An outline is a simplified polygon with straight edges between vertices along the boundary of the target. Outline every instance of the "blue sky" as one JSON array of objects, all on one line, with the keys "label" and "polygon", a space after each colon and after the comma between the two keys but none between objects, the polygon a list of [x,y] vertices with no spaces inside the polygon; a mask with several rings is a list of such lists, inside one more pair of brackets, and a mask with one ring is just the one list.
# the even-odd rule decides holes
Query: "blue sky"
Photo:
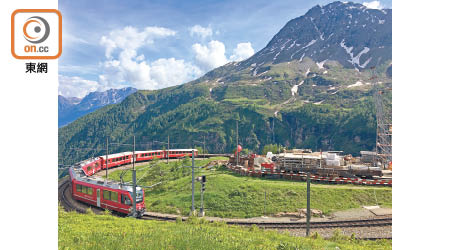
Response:
[{"label": "blue sky", "polygon": [[[325,5],[333,1],[310,0],[258,1],[254,0],[240,1],[235,0],[225,1],[202,0],[196,1],[186,1],[86,0],[71,1],[67,0],[59,0],[59,8],[63,17],[63,53],[59,60],[59,95],[82,97],[92,91],[103,91],[107,89],[131,86],[140,89],[157,89],[180,84],[195,79],[212,69],[231,61],[237,61],[245,59],[263,48],[278,31],[290,20],[305,14],[309,9],[316,5]],[[392,1],[354,1],[369,4],[372,8],[392,8]]]}]

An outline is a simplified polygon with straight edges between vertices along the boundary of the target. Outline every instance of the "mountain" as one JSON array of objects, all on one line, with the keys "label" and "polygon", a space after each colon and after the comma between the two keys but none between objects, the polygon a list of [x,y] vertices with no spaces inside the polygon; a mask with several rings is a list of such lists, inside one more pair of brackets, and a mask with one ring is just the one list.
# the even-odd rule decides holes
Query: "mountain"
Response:
[{"label": "mountain", "polygon": [[[164,89],[148,91],[141,90],[129,96],[121,103],[104,107],[83,117],[59,130],[59,155],[61,163],[65,164],[104,152],[106,136],[112,142],[129,144],[136,135],[137,150],[161,148],[165,145],[154,141],[165,142],[170,135],[171,148],[200,146],[199,142],[205,137],[207,152],[231,152],[236,145],[236,120],[239,125],[239,143],[245,148],[259,153],[266,144],[280,144],[290,148],[309,148],[315,150],[342,150],[346,153],[358,154],[360,150],[374,150],[376,137],[376,120],[373,94],[380,89],[388,90],[392,87],[391,30],[391,10],[371,10],[359,4],[335,2],[322,7],[317,6],[308,11],[305,15],[290,21],[277,33],[267,46],[245,61],[228,63],[209,72],[200,78],[185,84]],[[130,147],[126,145],[116,145],[111,152],[130,151]],[[391,95],[387,94],[384,101],[391,104]],[[85,148],[90,150],[72,151],[72,147]],[[352,24],[344,24],[344,20],[351,20]]]},{"label": "mountain", "polygon": [[291,61],[295,59],[301,60],[307,56],[316,62],[322,62],[333,60],[348,68],[366,69],[391,59],[392,55],[392,10],[367,9],[363,4],[335,2],[322,7],[318,5],[311,9],[303,16],[291,20],[276,34],[266,47],[247,60],[239,64],[242,68],[252,65],[259,66],[270,62],[274,64]]},{"label": "mountain", "polygon": [[66,97],[59,95],[58,98],[58,110],[60,113],[64,113],[67,110],[81,102],[82,98],[72,97]]},{"label": "mountain", "polygon": [[87,95],[83,98],[70,97],[58,96],[58,127],[64,126],[72,122],[80,117],[84,115],[92,112],[106,105],[119,103],[129,95],[137,91],[138,90],[127,86],[127,88],[117,89],[112,89],[102,92],[92,92]]}]

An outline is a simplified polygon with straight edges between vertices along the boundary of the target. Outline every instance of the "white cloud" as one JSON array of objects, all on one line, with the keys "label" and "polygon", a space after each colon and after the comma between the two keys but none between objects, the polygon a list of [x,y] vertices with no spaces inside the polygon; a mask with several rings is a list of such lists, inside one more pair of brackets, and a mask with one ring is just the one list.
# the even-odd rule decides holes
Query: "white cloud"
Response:
[{"label": "white cloud", "polygon": [[246,42],[248,43],[241,43],[237,44],[237,46],[233,51],[233,55],[231,55],[230,60],[233,61],[241,61],[246,59],[250,57],[254,54],[254,50],[250,42]]},{"label": "white cloud", "polygon": [[169,58],[167,59],[163,58],[155,61],[150,64],[150,76],[152,80],[156,83],[158,87],[167,87],[180,84],[199,77],[203,72],[197,67],[189,63],[184,62],[184,60],[177,60],[174,58]]},{"label": "white cloud", "polygon": [[192,46],[195,53],[195,57],[197,61],[201,68],[205,70],[209,70],[226,64],[228,60],[225,55],[225,47],[223,43],[219,41],[214,40],[209,42],[206,46],[197,43]]},{"label": "white cloud", "polygon": [[225,45],[219,41],[213,40],[206,45],[202,45],[198,43],[194,44],[192,47],[194,51],[197,63],[202,70],[207,71],[221,66],[231,61],[240,61],[244,60],[248,58],[254,54],[254,50],[252,47],[250,42],[242,43],[237,44],[236,48],[233,50],[233,54],[228,58],[226,57],[225,52],[226,52]]},{"label": "white cloud", "polygon": [[85,96],[89,93],[100,89],[100,86],[97,81],[88,80],[75,76],[68,76],[60,75],[58,76],[59,82],[58,94],[67,97],[76,97],[81,98]]},{"label": "white cloud", "polygon": [[126,28],[111,31],[108,36],[102,36],[100,43],[101,45],[105,46],[105,54],[107,58],[111,58],[112,54],[116,49],[129,50],[135,50],[147,44],[153,44],[155,38],[162,38],[170,36],[174,36],[176,32],[170,29],[159,27],[152,26],[148,27],[141,31],[131,26],[124,27]]},{"label": "white cloud", "polygon": [[133,27],[127,27],[121,30],[114,30],[107,36],[103,36],[100,42],[105,48],[105,55],[107,60],[101,63],[102,73],[99,77],[100,84],[105,88],[115,88],[123,86],[132,86],[139,89],[157,89],[177,85],[194,79],[200,76],[202,72],[199,68],[182,60],[178,60],[174,58],[161,58],[152,62],[145,60],[144,54],[138,54],[138,49],[148,44],[153,44],[156,38],[162,38],[175,35],[175,31],[159,27],[147,27],[142,32]]},{"label": "white cloud", "polygon": [[[197,78],[207,71],[225,64],[231,60],[235,61],[243,60],[255,54],[250,42],[238,44],[229,58],[225,55],[225,45],[219,41],[213,40],[204,45],[198,43],[191,45],[195,55],[195,63],[187,62],[181,59],[171,58],[162,58],[152,61],[147,60],[143,54],[139,54],[139,49],[145,46],[155,43],[156,39],[174,36],[176,32],[172,30],[160,27],[147,27],[143,29],[139,29],[129,26],[122,29],[113,30],[107,35],[101,37],[100,43],[105,49],[105,60],[99,64],[99,76],[98,81],[87,80],[74,76],[71,77],[62,75],[59,76],[60,85],[59,90],[60,95],[82,97],[93,91],[102,91],[113,88],[119,88],[130,86],[140,89],[158,89],[181,84]],[[192,34],[198,35],[206,38],[212,35],[211,29],[199,26],[194,30],[195,25],[191,30]]]},{"label": "white cloud", "polygon": [[212,29],[209,27],[206,28],[199,25],[195,25],[189,29],[190,31],[190,35],[192,36],[197,35],[204,39],[208,37],[212,36]]},{"label": "white cloud", "polygon": [[363,2],[363,4],[366,8],[371,9],[381,9],[385,8],[381,5],[380,1],[373,1],[371,2]]},{"label": "white cloud", "polygon": [[107,61],[102,65],[105,73],[100,76],[100,83],[107,88],[114,88],[118,86],[131,85],[139,89],[157,89],[177,85],[194,79],[198,77],[202,74],[201,70],[195,66],[182,60],[178,60],[174,58],[162,58],[152,62],[142,61],[138,62],[136,55],[128,51],[124,51],[118,60],[113,60]]}]

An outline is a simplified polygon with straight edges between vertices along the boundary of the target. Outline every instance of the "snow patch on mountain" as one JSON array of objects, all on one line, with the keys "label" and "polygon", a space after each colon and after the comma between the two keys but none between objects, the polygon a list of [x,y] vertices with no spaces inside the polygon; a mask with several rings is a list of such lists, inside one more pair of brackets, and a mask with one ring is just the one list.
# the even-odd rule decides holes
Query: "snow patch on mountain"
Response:
[{"label": "snow patch on mountain", "polygon": [[328,60],[326,58],[324,61],[320,62],[316,62],[316,65],[320,68],[318,69],[323,69],[324,67],[323,68],[324,63]]},{"label": "snow patch on mountain", "polygon": [[291,88],[291,92],[292,96],[293,96],[298,93],[298,87],[302,85],[304,82],[305,81],[301,81],[299,84],[295,85]]},{"label": "snow patch on mountain", "polygon": [[354,84],[348,85],[347,88],[351,88],[361,86],[364,84],[360,81],[358,81]]}]

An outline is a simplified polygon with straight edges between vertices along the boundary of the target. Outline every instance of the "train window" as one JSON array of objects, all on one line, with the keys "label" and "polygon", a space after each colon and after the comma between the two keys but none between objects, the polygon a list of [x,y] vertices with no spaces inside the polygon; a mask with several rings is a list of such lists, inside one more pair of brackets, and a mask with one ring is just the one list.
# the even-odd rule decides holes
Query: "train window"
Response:
[{"label": "train window", "polygon": [[88,187],[88,191],[87,189],[89,195],[92,195],[93,193],[93,189],[90,187]]},{"label": "train window", "polygon": [[76,184],[76,191],[78,192],[82,192],[82,186],[78,184]]},{"label": "train window", "polygon": [[89,188],[85,186],[82,186],[82,193],[88,194],[86,193],[88,193],[87,189]]},{"label": "train window", "polygon": [[118,193],[116,192],[110,192],[111,196],[110,194],[111,198],[111,200],[117,202],[118,202]]},{"label": "train window", "polygon": [[121,197],[121,203],[127,205],[131,205],[131,202],[129,198],[124,194],[122,194]]},{"label": "train window", "polygon": [[103,199],[106,200],[111,200],[111,192],[106,190],[103,190]]},{"label": "train window", "polygon": [[89,173],[92,169],[92,167],[90,166],[89,167],[88,165],[87,170]]},{"label": "train window", "polygon": [[129,156],[126,156],[126,159],[129,159]]}]

